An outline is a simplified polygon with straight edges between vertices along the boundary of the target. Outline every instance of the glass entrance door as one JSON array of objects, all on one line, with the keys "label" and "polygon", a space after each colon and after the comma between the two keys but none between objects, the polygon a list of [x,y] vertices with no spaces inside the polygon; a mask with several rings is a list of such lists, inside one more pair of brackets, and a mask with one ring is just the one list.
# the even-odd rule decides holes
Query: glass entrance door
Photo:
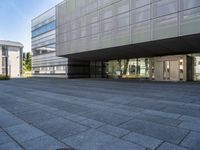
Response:
[{"label": "glass entrance door", "polygon": [[178,81],[180,80],[179,69],[180,68],[179,65],[179,61],[175,60],[174,61],[170,60],[171,61],[164,61],[163,64],[163,80],[168,81]]}]

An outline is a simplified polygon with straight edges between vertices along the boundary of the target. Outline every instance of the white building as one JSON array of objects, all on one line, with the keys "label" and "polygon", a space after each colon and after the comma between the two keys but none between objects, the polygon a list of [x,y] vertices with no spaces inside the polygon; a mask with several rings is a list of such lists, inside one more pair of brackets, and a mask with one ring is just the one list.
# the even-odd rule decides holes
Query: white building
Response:
[{"label": "white building", "polygon": [[22,74],[22,61],[23,45],[20,43],[19,42],[5,41],[0,40],[0,75],[8,75],[12,78],[16,78],[21,76]]}]

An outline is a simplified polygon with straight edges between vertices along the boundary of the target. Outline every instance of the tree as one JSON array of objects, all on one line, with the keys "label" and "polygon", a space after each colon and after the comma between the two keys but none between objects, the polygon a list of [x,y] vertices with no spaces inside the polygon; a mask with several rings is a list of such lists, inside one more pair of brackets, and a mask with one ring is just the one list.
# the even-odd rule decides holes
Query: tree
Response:
[{"label": "tree", "polygon": [[23,53],[23,70],[26,71],[31,71],[31,63],[32,59],[31,61],[32,57],[31,59],[31,53],[29,52],[25,53]]},{"label": "tree", "polygon": [[121,60],[122,59],[118,60],[117,60],[119,65],[119,69],[120,73],[119,78],[123,77],[122,76],[127,74],[129,62],[129,59]]}]

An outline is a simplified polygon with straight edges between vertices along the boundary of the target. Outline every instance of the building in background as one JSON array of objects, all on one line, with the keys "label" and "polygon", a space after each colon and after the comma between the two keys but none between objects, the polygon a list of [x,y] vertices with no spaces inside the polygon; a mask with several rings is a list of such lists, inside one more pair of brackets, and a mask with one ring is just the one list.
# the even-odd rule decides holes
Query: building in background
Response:
[{"label": "building in background", "polygon": [[[84,72],[75,75],[82,77],[83,74],[88,77],[132,78],[142,78],[163,81],[177,81],[200,80],[200,1],[198,0],[88,0],[65,0],[56,7],[56,50],[57,56],[64,57],[69,59],[78,61],[80,66]],[[69,67],[69,78],[70,76],[70,65]]]},{"label": "building in background", "polygon": [[22,44],[18,42],[6,41],[0,40],[0,75],[7,75],[11,77],[12,78],[16,78],[21,76],[22,74],[22,60],[23,46]]},{"label": "building in background", "polygon": [[56,25],[55,8],[52,8],[39,16],[32,20],[32,54],[33,52],[32,61],[32,67],[33,77],[65,77],[67,76],[66,67],[67,63],[67,59],[66,58],[58,57],[56,55],[56,48],[55,50],[56,44],[56,33],[55,28],[56,30]]}]

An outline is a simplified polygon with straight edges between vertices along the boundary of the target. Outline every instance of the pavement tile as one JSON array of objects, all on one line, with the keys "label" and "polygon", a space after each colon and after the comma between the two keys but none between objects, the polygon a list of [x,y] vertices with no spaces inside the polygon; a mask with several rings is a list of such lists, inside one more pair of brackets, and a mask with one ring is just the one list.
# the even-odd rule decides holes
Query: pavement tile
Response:
[{"label": "pavement tile", "polygon": [[131,132],[131,133],[123,137],[122,139],[132,142],[145,147],[147,148],[154,149],[158,147],[162,142],[161,140],[151,137],[140,134],[133,132]]},{"label": "pavement tile", "polygon": [[65,148],[69,148],[69,147],[65,145],[62,143],[61,143],[52,137],[45,135],[47,136],[43,136],[30,140],[23,143],[22,142],[23,147],[27,150],[53,150]]},{"label": "pavement tile", "polygon": [[172,106],[169,106],[163,109],[164,112],[177,113],[177,114],[186,115],[193,117],[200,117],[200,110],[198,109],[192,109],[186,106],[178,106],[180,107],[176,106],[170,105]]},{"label": "pavement tile", "polygon": [[80,125],[69,120],[67,120],[63,118],[57,117],[59,118],[55,118],[39,123],[34,124],[39,128],[50,134],[63,129],[64,128],[71,128],[71,129],[75,128],[79,126]]},{"label": "pavement tile", "polygon": [[180,120],[190,122],[196,123],[200,123],[200,118],[198,117],[193,117],[185,115],[182,116],[178,119]]},{"label": "pavement tile", "polygon": [[145,109],[147,110],[145,110],[141,113],[148,114],[156,116],[165,117],[163,118],[177,119],[181,116],[180,114],[170,113],[160,111]]},{"label": "pavement tile", "polygon": [[9,134],[10,135],[16,140],[21,143],[22,142],[27,141],[25,140],[30,140],[37,137],[45,135],[46,134],[36,128],[30,125],[26,124],[20,124],[22,125],[18,125],[10,127],[9,127],[5,129]]},{"label": "pavement tile", "polygon": [[3,144],[7,143],[12,142],[12,139],[4,132],[0,132],[0,145]]},{"label": "pavement tile", "polygon": [[35,111],[30,111],[23,113],[17,114],[18,117],[26,121],[26,122],[33,123],[42,122],[56,117],[56,116],[44,111],[38,110],[33,110]]},{"label": "pavement tile", "polygon": [[178,127],[186,129],[195,131],[199,131],[200,133],[200,123],[196,123],[192,122],[183,121]]},{"label": "pavement tile", "polygon": [[54,132],[50,134],[52,136],[60,140],[61,140],[67,137],[74,135],[76,135],[89,129],[88,127],[80,125],[77,125],[76,128],[69,127],[63,128],[60,130]]},{"label": "pavement tile", "polygon": [[191,130],[200,132],[200,118],[188,116],[183,115],[183,116],[178,119],[182,121],[182,123],[178,126],[181,128],[183,128]]},{"label": "pavement tile", "polygon": [[15,125],[22,124],[25,122],[21,120],[15,116],[10,113],[5,111],[3,113],[1,110],[0,115],[0,127],[3,128],[9,127]]},{"label": "pavement tile", "polygon": [[154,137],[155,138],[163,140],[169,142],[173,142],[171,143],[177,144],[186,136],[189,131],[187,130],[174,127],[172,127],[155,123],[145,121],[134,119],[119,126],[122,128],[136,132],[142,134]]},{"label": "pavement tile", "polygon": [[83,117],[79,115],[74,114],[69,116],[64,116],[62,117],[76,122],[80,122],[87,119],[88,118]]},{"label": "pavement tile", "polygon": [[97,128],[103,125],[104,125],[104,123],[91,119],[86,119],[88,120],[84,120],[80,122],[80,124],[93,128]]},{"label": "pavement tile", "polygon": [[67,137],[72,135],[77,134],[80,132],[82,132],[88,129],[87,127],[71,121],[69,120],[67,120],[63,118],[58,117],[60,118],[58,118],[50,119],[50,120],[35,124],[37,127],[49,134],[59,139],[63,139]]},{"label": "pavement tile", "polygon": [[136,118],[140,120],[150,121],[156,123],[158,123],[171,126],[175,126],[179,125],[182,121],[181,120],[166,118],[158,116],[151,115],[147,114],[140,114],[134,117],[135,118]]},{"label": "pavement tile", "polygon": [[194,150],[199,150],[200,148],[200,133],[198,132],[192,132],[182,141],[181,145],[185,147],[190,148]]},{"label": "pavement tile", "polygon": [[11,143],[8,143],[0,145],[0,150],[23,150],[18,144],[14,142],[9,142]]},{"label": "pavement tile", "polygon": [[88,117],[88,118],[96,120],[107,124],[113,125],[115,125],[113,126],[118,125],[131,119],[133,118],[127,115],[122,115],[113,113],[106,111],[99,111],[97,112],[87,114],[83,114],[84,117]]},{"label": "pavement tile", "polygon": [[[199,130],[200,104],[199,99],[200,95],[198,83],[169,83],[151,82],[130,80],[90,79],[69,80],[59,79],[49,79],[45,78],[39,79],[34,78],[32,79],[14,79],[0,83],[0,127],[5,129],[28,122],[48,133],[52,137],[60,141],[64,139],[68,139],[72,145],[83,146],[86,150],[90,145],[94,138],[92,148],[107,147],[104,149],[118,149],[122,150],[127,149],[135,150],[130,144],[137,145],[147,145],[154,144],[154,142],[150,143],[146,142],[142,143],[143,137],[149,137],[168,142],[168,144],[161,145],[163,149],[167,147],[171,150],[173,148],[187,148],[191,150],[199,150]],[[79,123],[88,119],[92,119],[106,124],[98,128],[90,134],[91,128]],[[134,132],[143,136],[131,142],[122,139],[122,137],[127,135],[126,131]],[[44,134],[19,143],[25,143],[33,141],[40,144],[39,139],[47,134]],[[39,113],[44,111],[56,116],[56,118],[51,118],[51,115]],[[82,141],[81,143],[74,141],[73,137]],[[89,140],[83,138],[86,132]],[[139,117],[134,119],[138,114],[144,114]],[[21,120],[19,114],[23,117],[25,121]],[[3,134],[3,140],[7,141]],[[76,138],[82,134],[82,138]],[[19,132],[20,137],[23,134]],[[96,145],[94,144],[96,139]],[[123,144],[125,142],[129,144]],[[141,144],[136,144],[137,142]],[[4,145],[9,143],[4,143]]]},{"label": "pavement tile", "polygon": [[92,129],[92,130],[87,131],[75,136],[72,136],[63,140],[63,142],[70,146],[74,147],[75,149],[84,150],[123,150],[121,149],[128,150],[145,150],[145,148],[132,143],[127,142],[103,133],[97,131]]},{"label": "pavement tile", "polygon": [[166,143],[164,143],[156,150],[189,150],[189,149],[181,147],[180,146],[168,143],[164,142]]},{"label": "pavement tile", "polygon": [[99,128],[98,127],[98,131],[100,131],[107,134],[117,137],[121,137],[129,133],[130,131],[124,129],[109,125],[105,125],[103,126]]}]

